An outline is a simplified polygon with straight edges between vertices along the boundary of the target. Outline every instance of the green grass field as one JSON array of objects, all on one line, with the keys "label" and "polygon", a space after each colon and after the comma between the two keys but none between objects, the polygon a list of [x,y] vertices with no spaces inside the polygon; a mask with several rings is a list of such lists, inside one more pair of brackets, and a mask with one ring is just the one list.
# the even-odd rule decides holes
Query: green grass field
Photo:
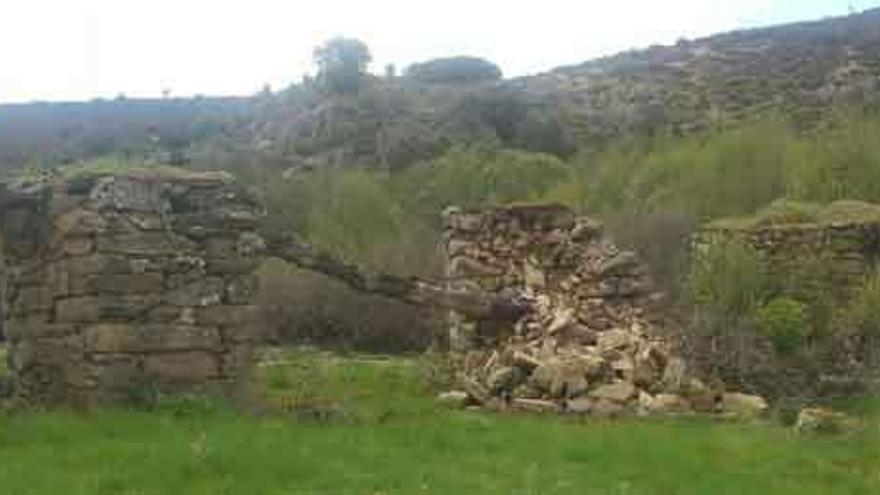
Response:
[{"label": "green grass field", "polygon": [[569,418],[512,416],[438,409],[412,361],[347,359],[301,353],[260,371],[261,381],[275,412],[239,413],[199,399],[166,400],[153,412],[114,410],[90,413],[17,411],[0,413],[0,494],[33,494],[489,494],[750,494],[880,494],[880,430],[875,428],[855,438],[802,438],[780,426],[728,424],[703,419],[602,421],[582,421]]}]

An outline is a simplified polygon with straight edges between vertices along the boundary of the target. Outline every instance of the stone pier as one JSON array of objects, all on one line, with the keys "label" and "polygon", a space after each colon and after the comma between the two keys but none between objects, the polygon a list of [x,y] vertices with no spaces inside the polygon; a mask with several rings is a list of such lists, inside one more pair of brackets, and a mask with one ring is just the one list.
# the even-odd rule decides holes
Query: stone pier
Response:
[{"label": "stone pier", "polygon": [[82,404],[120,400],[149,389],[237,391],[247,383],[251,374],[256,312],[250,301],[256,287],[254,271],[266,246],[254,230],[263,212],[255,200],[226,174],[186,172],[174,169],[149,170],[7,184],[0,194],[0,205],[6,272],[4,321],[9,348],[8,362],[15,396],[34,402]]}]

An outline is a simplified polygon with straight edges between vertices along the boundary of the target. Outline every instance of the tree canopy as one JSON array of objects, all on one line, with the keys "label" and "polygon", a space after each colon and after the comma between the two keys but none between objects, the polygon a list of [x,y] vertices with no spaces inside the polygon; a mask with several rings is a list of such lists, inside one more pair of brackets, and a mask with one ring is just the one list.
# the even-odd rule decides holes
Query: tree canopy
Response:
[{"label": "tree canopy", "polygon": [[372,60],[372,56],[367,45],[358,39],[341,37],[337,37],[326,42],[314,50],[314,60],[318,67],[318,82],[326,90],[337,93],[357,93],[361,86],[367,67]]},{"label": "tree canopy", "polygon": [[499,67],[490,61],[481,58],[468,56],[457,56],[459,57],[440,58],[421,63],[411,65],[406,72],[408,77],[425,83],[468,83],[497,80],[501,78],[502,73]]}]

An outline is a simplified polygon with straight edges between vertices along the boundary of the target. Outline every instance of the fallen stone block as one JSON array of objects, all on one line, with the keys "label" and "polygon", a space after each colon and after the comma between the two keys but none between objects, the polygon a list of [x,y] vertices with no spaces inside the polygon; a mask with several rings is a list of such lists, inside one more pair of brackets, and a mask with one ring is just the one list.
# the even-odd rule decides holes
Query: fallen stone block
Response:
[{"label": "fallen stone block", "polygon": [[803,434],[849,434],[857,432],[861,430],[863,426],[859,420],[844,413],[821,407],[803,408],[798,415],[794,428],[796,432]]}]

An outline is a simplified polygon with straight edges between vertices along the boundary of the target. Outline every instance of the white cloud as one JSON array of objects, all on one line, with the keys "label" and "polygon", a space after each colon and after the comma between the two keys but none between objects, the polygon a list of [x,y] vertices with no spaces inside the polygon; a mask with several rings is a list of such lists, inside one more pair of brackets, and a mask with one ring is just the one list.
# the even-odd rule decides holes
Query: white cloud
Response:
[{"label": "white cloud", "polygon": [[788,0],[668,0],[568,1],[452,0],[429,2],[394,0],[351,1],[211,0],[82,0],[74,2],[67,0],[0,0],[0,102],[36,99],[81,99],[125,93],[131,95],[157,95],[166,86],[178,94],[241,94],[255,91],[268,81],[276,87],[288,84],[311,70],[311,48],[335,34],[361,37],[372,48],[378,70],[387,62],[402,66],[431,57],[466,53],[484,56],[498,62],[509,76],[535,72],[634,47],[673,42],[680,37],[693,37],[758,22]]}]

